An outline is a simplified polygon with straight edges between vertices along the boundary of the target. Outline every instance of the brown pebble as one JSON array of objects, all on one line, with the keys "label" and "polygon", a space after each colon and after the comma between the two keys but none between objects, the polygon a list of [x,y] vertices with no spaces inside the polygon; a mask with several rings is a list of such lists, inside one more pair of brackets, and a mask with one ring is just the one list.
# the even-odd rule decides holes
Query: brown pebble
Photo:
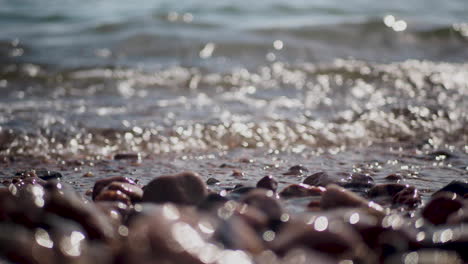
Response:
[{"label": "brown pebble", "polygon": [[312,186],[305,184],[291,184],[283,189],[279,194],[282,198],[304,197],[311,196],[319,196],[323,194],[326,190],[324,187],[320,187]]},{"label": "brown pebble", "polygon": [[342,208],[349,207],[357,207],[368,208],[377,215],[383,214],[383,208],[378,204],[367,200],[360,196],[337,185],[331,184],[326,187],[326,190],[322,196],[320,203],[322,209]]},{"label": "brown pebble", "polygon": [[209,178],[206,182],[207,185],[213,185],[219,183],[220,181],[214,178]]},{"label": "brown pebble", "polygon": [[405,205],[409,207],[409,208],[413,208],[421,204],[421,196],[419,192],[415,187],[411,186],[410,186],[397,193],[392,197],[392,201],[394,204]]},{"label": "brown pebble", "polygon": [[[308,224],[298,221],[290,221],[281,230],[271,244],[271,248],[276,252],[283,254],[294,248],[307,248],[327,255],[334,258],[341,259],[352,259],[356,260],[361,258],[374,257],[365,245],[358,234],[348,226],[337,221],[333,222],[333,228],[329,228],[332,226],[329,218],[323,215],[319,215],[311,217]],[[376,263],[374,262],[366,262],[369,263]]]},{"label": "brown pebble", "polygon": [[280,219],[283,211],[280,203],[273,191],[269,190],[258,189],[254,189],[246,194],[240,201],[256,208],[267,215],[269,219],[276,220]]},{"label": "brown pebble", "polygon": [[141,201],[143,196],[143,191],[141,188],[136,185],[122,182],[113,182],[107,186],[106,189],[109,190],[118,190],[125,194],[131,199],[132,203],[135,203]]},{"label": "brown pebble", "polygon": [[377,185],[372,188],[368,191],[368,197],[389,196],[393,197],[395,195],[399,192],[411,186],[402,184],[394,183],[390,183],[388,184],[383,184]]},{"label": "brown pebble", "polygon": [[95,197],[95,201],[104,201],[121,202],[127,205],[131,205],[131,200],[129,196],[119,190],[111,190],[105,189],[107,190],[102,191],[99,195]]},{"label": "brown pebble", "polygon": [[264,177],[260,180],[259,180],[256,186],[258,188],[262,188],[271,190],[275,192],[276,192],[278,186],[278,182],[270,175]]},{"label": "brown pebble", "polygon": [[295,165],[289,168],[290,169],[286,172],[282,174],[284,175],[302,175],[308,172],[309,170],[303,166],[299,164],[300,165]]},{"label": "brown pebble", "polygon": [[98,180],[97,182],[96,180],[93,190],[93,197],[92,195],[93,201],[97,195],[99,195],[102,190],[107,186],[113,182],[123,182],[133,184],[135,184],[135,182],[129,178],[121,176],[112,176],[114,177],[110,177]]},{"label": "brown pebble", "polygon": [[457,195],[453,193],[440,193],[435,197],[426,205],[422,211],[422,216],[430,222],[435,225],[445,224],[448,218],[452,213],[456,212],[463,207],[463,200]]},{"label": "brown pebble", "polygon": [[389,181],[398,181],[403,179],[401,175],[395,174],[391,174],[385,177],[385,179]]},{"label": "brown pebble", "polygon": [[192,172],[184,172],[176,175],[166,175],[158,177],[153,180],[144,187],[143,202],[150,202],[159,203],[172,202],[177,204],[196,205],[203,201],[208,194],[208,192],[205,184],[201,177],[196,173]]},{"label": "brown pebble", "polygon": [[243,174],[245,173],[237,169],[234,169],[231,175],[232,176],[239,178],[245,177],[243,176],[246,174]]},{"label": "brown pebble", "polygon": [[306,184],[314,186],[322,186],[324,187],[334,182],[326,172],[318,172],[311,175],[304,179],[303,183]]},{"label": "brown pebble", "polygon": [[83,177],[92,177],[95,175],[91,172],[85,172],[87,173],[83,174]]},{"label": "brown pebble", "polygon": [[141,156],[140,153],[119,153],[115,155],[114,156],[114,160],[141,160]]}]

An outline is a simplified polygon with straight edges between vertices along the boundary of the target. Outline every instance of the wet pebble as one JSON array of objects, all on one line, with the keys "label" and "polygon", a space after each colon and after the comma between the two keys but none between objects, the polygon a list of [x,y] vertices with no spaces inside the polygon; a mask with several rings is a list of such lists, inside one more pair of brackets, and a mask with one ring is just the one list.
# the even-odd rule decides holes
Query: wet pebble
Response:
[{"label": "wet pebble", "polygon": [[274,177],[270,175],[264,177],[257,182],[257,188],[262,188],[274,191],[275,193],[278,187],[278,183]]},{"label": "wet pebble", "polygon": [[114,160],[141,160],[141,154],[139,153],[119,153],[114,155]]},{"label": "wet pebble", "polygon": [[308,172],[309,170],[305,167],[301,165],[295,165],[291,167],[290,167],[287,172],[283,173],[283,175],[298,175],[296,176],[302,175]]},{"label": "wet pebble", "polygon": [[328,185],[329,184],[337,182],[331,178],[326,172],[318,172],[311,175],[304,179],[303,183],[306,184],[314,186],[320,186],[324,187]]},{"label": "wet pebble", "polygon": [[324,187],[320,187],[312,186],[305,184],[291,184],[283,189],[279,194],[282,198],[294,198],[301,197],[314,196],[318,196],[322,195],[325,191],[326,190]]},{"label": "wet pebble", "polygon": [[94,185],[92,198],[95,199],[101,192],[103,190],[110,184],[114,182],[120,182],[127,183],[135,185],[136,183],[131,179],[127,177],[119,176],[112,176],[114,177],[109,177],[102,179],[96,181]]},{"label": "wet pebble", "polygon": [[203,201],[208,194],[208,192],[205,183],[199,175],[193,172],[183,172],[183,173],[172,175],[164,175],[156,178],[147,184],[144,188],[143,201],[146,202],[160,203],[171,202],[178,204],[192,205],[196,205]]},{"label": "wet pebble", "polygon": [[396,174],[391,174],[385,177],[385,179],[389,181],[399,181],[403,179],[404,178],[400,175]]},{"label": "wet pebble", "polygon": [[374,212],[377,215],[383,215],[383,208],[378,204],[374,202],[369,201],[358,195],[337,185],[331,184],[326,187],[326,190],[322,196],[320,203],[321,208],[324,209],[342,208],[351,207],[358,207],[367,208]]},{"label": "wet pebble", "polygon": [[269,190],[255,189],[243,196],[240,202],[244,203],[248,205],[256,208],[268,216],[269,219],[273,221],[280,219],[283,212],[283,209],[276,194],[273,191]]},{"label": "wet pebble", "polygon": [[208,178],[206,182],[207,185],[213,185],[219,183],[220,181],[214,178]]},{"label": "wet pebble", "polygon": [[458,211],[459,209],[463,207],[463,200],[457,195],[453,193],[439,193],[437,196],[433,197],[429,203],[424,207],[421,213],[424,218],[430,222],[435,225],[440,225],[446,223],[449,216],[454,213]]}]

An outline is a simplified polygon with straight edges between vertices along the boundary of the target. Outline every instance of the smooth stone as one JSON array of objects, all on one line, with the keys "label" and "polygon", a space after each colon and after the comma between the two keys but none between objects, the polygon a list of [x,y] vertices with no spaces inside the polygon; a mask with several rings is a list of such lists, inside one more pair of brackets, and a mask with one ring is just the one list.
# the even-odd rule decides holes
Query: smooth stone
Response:
[{"label": "smooth stone", "polygon": [[140,153],[119,153],[114,155],[114,160],[141,160],[141,157]]},{"label": "smooth stone", "polygon": [[283,212],[283,210],[278,198],[272,190],[255,189],[245,195],[241,198],[240,202],[256,208],[262,212],[267,215],[270,220],[275,221],[280,219]]},{"label": "smooth stone", "polygon": [[308,172],[309,170],[303,166],[299,164],[300,165],[296,165],[289,168],[287,172],[283,173],[283,175],[303,175],[303,174]]},{"label": "smooth stone", "polygon": [[183,172],[183,173],[172,175],[164,175],[154,179],[144,187],[143,201],[145,202],[162,203],[169,202],[186,205],[196,205],[203,201],[209,193],[204,182],[198,174],[193,172]]},{"label": "smooth stone", "polygon": [[343,223],[338,221],[332,223],[328,217],[319,215],[315,215],[310,221],[306,223],[302,221],[295,220],[291,220],[277,233],[275,238],[270,245],[274,252],[283,255],[295,248],[304,248],[320,252],[330,257],[338,259],[349,259],[363,263],[372,263],[364,260],[368,258],[374,260],[374,256],[360,238],[359,234]]},{"label": "smooth stone", "polygon": [[214,178],[209,178],[208,180],[207,178],[206,184],[209,185],[213,185],[219,183],[220,181]]},{"label": "smooth stone", "polygon": [[342,182],[338,183],[342,186],[346,188],[370,188],[374,186],[374,181],[372,177],[364,174],[358,173],[352,173],[348,175],[348,176],[341,180]]},{"label": "smooth stone", "polygon": [[96,196],[98,196],[104,188],[114,182],[120,182],[127,183],[135,185],[137,184],[131,179],[126,177],[120,176],[111,176],[113,177],[109,177],[102,179],[96,181],[93,188],[92,199],[94,200]]},{"label": "smooth stone", "polygon": [[379,215],[383,214],[383,208],[378,204],[374,202],[367,200],[360,196],[337,185],[331,184],[326,187],[326,190],[322,196],[320,203],[321,208],[326,210],[329,209],[341,208],[352,207],[357,207],[368,208],[376,214]]},{"label": "smooth stone", "polygon": [[275,193],[278,187],[278,183],[274,177],[270,175],[264,177],[257,182],[257,188],[262,188],[274,191]]},{"label": "smooth stone", "polygon": [[132,203],[140,202],[142,200],[143,194],[143,190],[138,186],[133,184],[122,182],[113,182],[107,186],[106,187],[107,190],[113,190],[122,192],[130,198]]},{"label": "smooth stone", "polygon": [[124,193],[119,190],[103,190],[99,195],[95,197],[95,201],[101,201],[120,202],[126,204],[127,206],[132,204],[130,197]]},{"label": "smooth stone", "polygon": [[326,190],[324,187],[320,187],[312,186],[305,184],[293,184],[284,188],[279,194],[282,198],[294,198],[303,197],[314,196],[318,196],[322,195],[325,191]]},{"label": "smooth stone", "polygon": [[111,224],[111,220],[100,210],[96,206],[94,203],[85,202],[87,201],[72,189],[72,187],[60,182],[53,181],[49,181],[44,188],[46,190],[49,197],[44,206],[44,210],[48,212],[53,213],[64,218],[72,220],[80,224],[86,232],[90,239],[94,239],[104,241],[114,241],[116,233]]},{"label": "smooth stone", "polygon": [[262,242],[251,225],[248,224],[244,219],[237,216],[232,216],[227,221],[223,221],[217,229],[213,238],[221,242],[225,248],[236,250],[243,250],[248,252],[252,254],[258,254],[265,250]]},{"label": "smooth stone", "polygon": [[409,187],[409,185],[402,184],[396,183],[389,183],[387,184],[380,184],[373,187],[367,192],[368,197],[372,198],[380,196],[388,196],[392,197],[395,195],[399,192]]},{"label": "smooth stone", "polygon": [[208,246],[202,234],[194,227],[192,222],[198,222],[199,216],[196,214],[187,214],[176,206],[172,204],[159,205],[154,204],[145,206],[144,213],[134,216],[128,226],[128,237],[125,241],[119,258],[122,263],[163,263],[198,264],[206,264],[196,255],[202,248]]},{"label": "smooth stone", "polygon": [[418,190],[414,186],[410,186],[406,188],[395,194],[392,198],[392,200],[393,204],[404,205],[410,208],[414,208],[421,204],[422,200],[421,201],[421,196]]},{"label": "smooth stone", "polygon": [[335,183],[335,180],[331,179],[329,175],[325,172],[318,172],[311,175],[304,179],[303,183],[306,184],[313,186],[320,186],[324,187],[328,185],[328,184]]},{"label": "smooth stone", "polygon": [[430,222],[435,225],[440,225],[446,223],[449,216],[463,207],[463,201],[457,194],[446,192],[448,193],[440,193],[436,196],[432,198],[429,202],[423,209],[421,213],[424,218]]},{"label": "smooth stone", "polygon": [[399,181],[403,179],[404,178],[400,175],[396,174],[391,174],[385,177],[385,179],[389,181]]}]

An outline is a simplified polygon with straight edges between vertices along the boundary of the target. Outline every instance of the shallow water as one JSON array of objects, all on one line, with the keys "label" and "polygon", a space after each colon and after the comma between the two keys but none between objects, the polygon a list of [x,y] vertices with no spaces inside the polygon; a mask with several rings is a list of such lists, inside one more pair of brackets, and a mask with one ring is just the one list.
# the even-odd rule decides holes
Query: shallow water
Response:
[{"label": "shallow water", "polygon": [[[199,170],[206,177],[214,173],[207,160],[198,158],[208,156],[228,162],[239,158],[240,153],[261,163],[247,168],[245,181],[252,183],[265,174],[264,163],[269,163],[268,153],[283,161],[273,173],[284,171],[290,166],[301,163],[312,170],[355,170],[360,166],[385,166],[375,176],[377,181],[392,173],[403,172],[408,181],[423,189],[433,190],[454,179],[467,177],[468,129],[468,70],[467,27],[468,4],[464,1],[393,1],[389,4],[370,1],[262,1],[258,2],[144,1],[137,6],[123,1],[63,2],[6,1],[0,3],[0,128],[0,153],[6,157],[32,156],[59,159],[49,165],[56,166],[61,160],[107,158],[119,152],[140,152],[146,158],[132,174],[153,176],[170,171]],[[24,162],[6,165],[5,176],[15,169],[29,166]],[[74,169],[69,174],[81,180],[82,171],[64,165],[63,170]],[[445,160],[444,155],[430,155],[436,150],[443,150],[455,157]],[[153,162],[159,159],[168,166],[179,164],[167,171]],[[229,170],[216,175],[221,178],[231,175]],[[295,182],[299,179],[284,178],[284,182]],[[89,187],[85,180],[83,190]]]}]

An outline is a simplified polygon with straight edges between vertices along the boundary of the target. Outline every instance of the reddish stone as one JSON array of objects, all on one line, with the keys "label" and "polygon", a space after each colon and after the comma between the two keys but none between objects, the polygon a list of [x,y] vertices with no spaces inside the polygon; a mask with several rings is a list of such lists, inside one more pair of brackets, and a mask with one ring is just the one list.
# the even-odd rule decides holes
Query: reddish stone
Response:
[{"label": "reddish stone", "polygon": [[145,202],[163,203],[168,202],[172,202],[177,204],[196,205],[203,201],[208,194],[208,192],[205,183],[199,175],[193,172],[185,172],[175,175],[165,175],[156,178],[146,185],[144,189],[143,200]]},{"label": "reddish stone", "polygon": [[273,178],[274,177],[269,175],[262,178],[262,179],[258,181],[257,186],[257,188],[262,188],[271,190],[275,192],[276,192],[278,186],[278,182]]}]

